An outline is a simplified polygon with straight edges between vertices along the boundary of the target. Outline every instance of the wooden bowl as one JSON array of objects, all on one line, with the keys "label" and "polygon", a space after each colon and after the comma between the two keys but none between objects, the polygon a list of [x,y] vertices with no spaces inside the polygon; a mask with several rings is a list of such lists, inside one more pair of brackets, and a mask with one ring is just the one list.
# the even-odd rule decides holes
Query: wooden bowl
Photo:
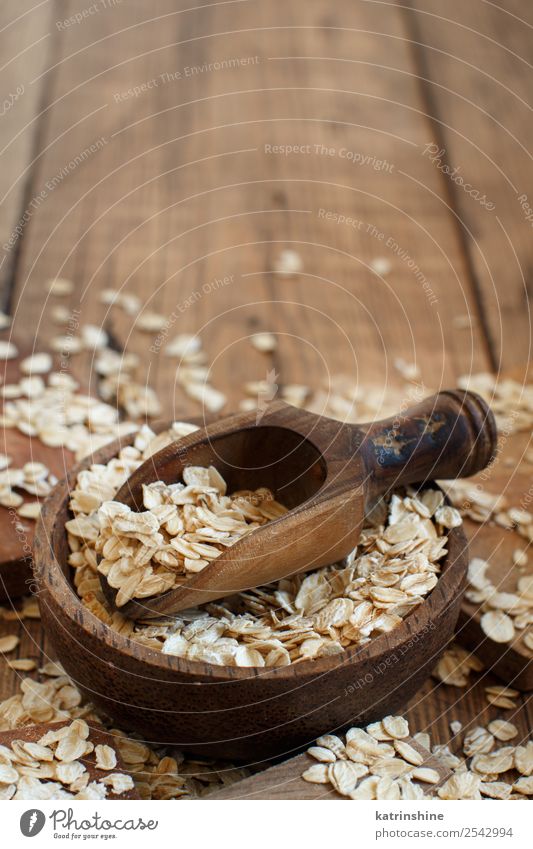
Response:
[{"label": "wooden bowl", "polygon": [[372,722],[403,707],[421,686],[454,633],[465,583],[468,558],[466,539],[461,528],[450,531],[448,550],[438,583],[428,597],[393,632],[377,637],[365,646],[347,649],[340,654],[278,668],[233,668],[188,661],[149,649],[115,632],[86,610],[73,588],[71,570],[67,563],[68,547],[64,525],[69,516],[69,495],[79,471],[94,462],[107,463],[121,447],[132,443],[133,437],[108,445],[73,469],[46,501],[35,533],[34,567],[43,624],[67,673],[94,704],[125,730],[138,731],[149,744],[168,743],[189,751],[247,762],[287,754],[315,739],[320,734],[350,725]]}]

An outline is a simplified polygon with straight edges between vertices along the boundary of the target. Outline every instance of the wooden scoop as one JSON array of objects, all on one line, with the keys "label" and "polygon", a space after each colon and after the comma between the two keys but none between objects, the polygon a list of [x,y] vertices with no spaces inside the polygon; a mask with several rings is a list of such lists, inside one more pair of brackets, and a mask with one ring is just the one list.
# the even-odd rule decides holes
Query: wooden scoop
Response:
[{"label": "wooden scoop", "polygon": [[[215,466],[227,482],[229,492],[267,487],[290,512],[246,535],[199,572],[185,579],[183,585],[155,596],[130,601],[119,609],[133,619],[156,617],[172,613],[338,561],[357,545],[367,506],[393,487],[441,478],[467,477],[487,466],[494,454],[498,437],[494,417],[483,400],[473,392],[443,391],[391,419],[369,424],[347,425],[276,401],[262,413],[243,413],[221,420],[171,444],[145,461],[120,489],[115,498],[136,510],[143,510],[142,485],[160,480],[170,484],[180,481],[185,466]],[[113,605],[116,592],[101,574],[100,579],[106,596]]]}]

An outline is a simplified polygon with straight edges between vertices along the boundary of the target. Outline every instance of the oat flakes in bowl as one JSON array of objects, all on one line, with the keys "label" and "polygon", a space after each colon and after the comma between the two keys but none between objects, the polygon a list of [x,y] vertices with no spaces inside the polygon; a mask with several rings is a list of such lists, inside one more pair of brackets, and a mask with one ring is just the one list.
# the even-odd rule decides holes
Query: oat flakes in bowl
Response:
[{"label": "oat flakes in bowl", "polygon": [[[454,631],[466,568],[466,551],[457,513],[446,505],[437,487],[393,495],[389,504],[376,507],[354,557],[345,562],[248,592],[156,624],[133,623],[107,608],[99,586],[95,545],[99,532],[97,511],[102,502],[112,500],[117,489],[142,460],[184,432],[181,425],[154,438],[146,427],[136,436],[103,448],[91,461],[84,461],[56,491],[46,506],[38,530],[35,558],[43,618],[66,670],[97,704],[126,726],[160,741],[172,741],[185,748],[239,758],[249,757],[250,746],[260,754],[280,753],[317,736],[322,731],[352,721],[372,721],[406,702],[423,681]],[[73,519],[71,507],[84,534],[65,533],[65,524]]]}]

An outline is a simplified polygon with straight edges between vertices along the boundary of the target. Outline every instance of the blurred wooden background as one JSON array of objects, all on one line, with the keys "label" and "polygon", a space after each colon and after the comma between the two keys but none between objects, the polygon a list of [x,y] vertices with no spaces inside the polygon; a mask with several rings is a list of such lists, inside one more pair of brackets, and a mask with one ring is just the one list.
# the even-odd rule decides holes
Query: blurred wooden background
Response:
[{"label": "blurred wooden background", "polygon": [[[278,382],[319,386],[340,372],[387,388],[403,381],[393,363],[398,357],[417,366],[426,386],[433,389],[476,371],[525,370],[531,346],[530,304],[533,282],[533,174],[530,145],[533,8],[527,2],[476,0],[349,0],[227,0],[211,3],[164,0],[4,0],[0,12],[1,99],[0,180],[0,307],[14,316],[14,332],[43,348],[59,330],[50,319],[51,300],[44,282],[55,275],[73,279],[76,287],[66,306],[80,311],[80,322],[105,326],[117,347],[136,351],[169,416],[200,411],[175,385],[175,361],[150,352],[150,337],[134,329],[135,320],[100,303],[99,294],[107,286],[138,294],[147,308],[165,315],[180,312],[173,332],[200,332],[214,372],[212,382],[229,396],[228,410],[238,406],[244,381],[265,378],[266,363],[279,374]],[[428,685],[414,710],[419,727],[433,724],[446,740],[448,719],[458,717],[457,693]],[[250,349],[248,335],[262,329],[279,333],[280,346],[270,359]],[[276,274],[276,260],[283,249],[297,250],[304,270],[294,278]],[[483,711],[483,696],[473,690],[464,696],[465,715]],[[37,625],[24,636],[22,657],[43,642]],[[74,371],[91,382],[89,354],[72,358]],[[205,285],[209,291],[184,310],[186,300]],[[391,264],[385,275],[372,269],[375,259]],[[217,288],[209,282],[228,276],[232,283]],[[15,673],[9,673],[6,692],[15,685]]]}]

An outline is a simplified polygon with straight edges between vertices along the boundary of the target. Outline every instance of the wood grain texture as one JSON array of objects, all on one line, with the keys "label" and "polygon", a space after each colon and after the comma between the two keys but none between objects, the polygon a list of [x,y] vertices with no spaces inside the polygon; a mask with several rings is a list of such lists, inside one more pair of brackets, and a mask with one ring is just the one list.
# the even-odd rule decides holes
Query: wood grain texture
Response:
[{"label": "wood grain texture", "polygon": [[[529,4],[514,0],[503,5],[475,0],[467,3],[451,0],[444,6],[437,0],[408,0],[399,3],[406,20],[406,35],[411,39],[425,110],[428,114],[427,142],[437,145],[433,166],[444,184],[462,245],[477,295],[480,311],[477,317],[485,327],[494,368],[511,368],[528,362],[531,350],[531,305],[533,254],[532,226],[533,188],[531,145],[531,63],[533,59],[532,33],[533,19]],[[443,174],[441,168],[449,167],[454,177]]]},{"label": "wood grain texture", "polygon": [[[89,774],[89,782],[102,780],[107,774],[114,773],[128,774],[117,747],[113,734],[106,731],[101,727],[94,724],[89,724],[89,735],[88,740],[96,746],[101,745],[110,746],[116,753],[116,767],[111,771],[105,771],[97,768],[94,752],[85,757],[79,759]],[[11,731],[0,731],[0,746],[10,746],[14,740],[37,743],[48,731],[59,729],[69,724],[69,720],[63,722],[45,723],[23,726]],[[118,795],[110,791],[105,799],[112,800],[116,799],[125,800],[140,799],[140,795],[134,788]]]},{"label": "wood grain texture", "polygon": [[30,216],[34,208],[31,204],[32,196],[29,190],[34,162],[40,143],[39,135],[47,118],[41,111],[42,84],[36,79],[53,56],[53,2],[37,3],[33,0],[4,0],[0,15],[0,54],[2,61],[0,76],[0,111],[2,136],[0,142],[0,309],[9,311],[21,239],[18,234],[23,230],[26,222],[22,220],[26,211]]},{"label": "wood grain texture", "polygon": [[[158,387],[168,415],[175,408],[199,412],[175,383],[175,362],[151,351],[154,339],[134,329],[134,319],[98,303],[101,287],[114,284],[134,293],[173,322],[169,332],[200,331],[210,359],[214,383],[229,393],[228,409],[234,409],[244,381],[262,377],[273,367],[279,382],[328,383],[331,374],[347,371],[362,382],[397,383],[392,360],[395,356],[418,362],[425,385],[434,388],[453,381],[459,372],[487,366],[481,333],[461,334],[453,330],[454,315],[476,310],[451,217],[443,212],[441,178],[422,152],[428,134],[400,14],[362,1],[333,8],[325,2],[226,3],[183,12],[168,0],[161,0],[149,8],[137,1],[117,6],[61,34],[56,61],[45,76],[51,116],[34,180],[35,191],[93,144],[98,147],[61,180],[26,230],[18,272],[17,295],[20,308],[45,341],[55,330],[48,320],[49,300],[38,282],[55,273],[73,277],[77,287],[69,306],[81,309],[81,320],[107,324],[120,342],[141,355],[143,370]],[[269,357],[249,351],[248,334],[265,327],[279,333],[279,352]],[[275,272],[276,258],[288,246],[301,254],[305,273],[291,279]],[[377,257],[391,262],[391,274],[379,277],[369,265]],[[337,222],[340,214],[362,225]],[[74,357],[76,369],[91,365]],[[76,7],[71,1],[64,5],[65,15]]]},{"label": "wood grain texture", "polygon": [[[302,773],[317,761],[304,753],[284,762],[215,792],[206,797],[210,801],[226,799],[241,800],[290,799],[297,800],[339,800],[343,798],[329,785],[312,784],[302,779]],[[451,776],[451,772],[435,757],[411,738],[407,737],[405,741],[418,751],[424,758],[423,766],[438,771],[440,779],[437,785],[430,785],[416,782],[429,797],[434,794],[435,790]]]}]

